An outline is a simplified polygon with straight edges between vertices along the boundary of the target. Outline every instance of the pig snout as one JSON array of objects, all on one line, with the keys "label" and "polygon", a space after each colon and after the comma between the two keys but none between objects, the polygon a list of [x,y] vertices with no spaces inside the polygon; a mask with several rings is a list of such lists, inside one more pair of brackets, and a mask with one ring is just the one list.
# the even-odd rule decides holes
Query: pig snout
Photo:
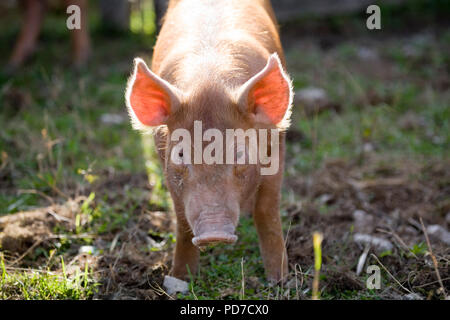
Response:
[{"label": "pig snout", "polygon": [[194,238],[193,236],[192,242],[195,246],[199,247],[217,243],[227,243],[232,244],[237,240],[237,236],[234,234],[235,230],[235,226],[231,219],[226,214],[214,213],[215,214],[202,213],[195,222],[193,228]]}]

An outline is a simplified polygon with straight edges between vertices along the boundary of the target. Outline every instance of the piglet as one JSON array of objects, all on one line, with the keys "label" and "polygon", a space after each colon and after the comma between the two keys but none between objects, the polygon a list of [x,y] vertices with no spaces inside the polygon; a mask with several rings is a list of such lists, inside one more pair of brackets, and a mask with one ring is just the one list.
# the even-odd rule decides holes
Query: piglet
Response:
[{"label": "piglet", "polygon": [[285,62],[274,13],[269,0],[177,0],[171,0],[154,49],[151,70],[140,57],[135,59],[133,72],[128,82],[126,93],[126,104],[134,129],[153,131],[158,152],[164,168],[166,183],[172,197],[177,218],[177,230],[172,275],[182,279],[188,277],[188,270],[194,275],[198,269],[199,248],[216,243],[234,243],[237,239],[235,232],[241,211],[251,211],[257,231],[264,265],[268,279],[273,282],[281,281],[288,273],[288,264],[279,211],[281,185],[284,167],[285,131],[289,125],[290,108],[293,96],[291,82],[285,71]]}]

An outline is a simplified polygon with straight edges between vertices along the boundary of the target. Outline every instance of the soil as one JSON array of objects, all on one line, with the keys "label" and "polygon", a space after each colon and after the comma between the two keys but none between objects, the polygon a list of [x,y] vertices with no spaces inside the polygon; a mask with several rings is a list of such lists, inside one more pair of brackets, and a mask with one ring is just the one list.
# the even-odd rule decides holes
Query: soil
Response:
[{"label": "soil", "polygon": [[[293,179],[287,179],[286,185],[303,199],[300,202],[287,208],[288,215],[293,225],[288,234],[288,253],[292,270],[297,263],[305,270],[314,264],[314,260],[311,233],[318,230],[325,236],[322,245],[324,279],[321,284],[340,291],[361,289],[363,284],[356,274],[357,263],[365,248],[364,244],[358,243],[353,239],[356,234],[361,234],[382,239],[392,244],[392,249],[380,260],[398,281],[407,282],[408,289],[417,292],[418,288],[436,292],[439,288],[429,252],[423,256],[411,254],[410,248],[426,241],[419,219],[422,218],[425,226],[438,225],[448,230],[449,226],[449,218],[450,172],[448,168],[449,163],[437,162],[421,166],[415,164],[388,162],[380,162],[373,160],[364,165],[339,161],[328,162],[312,175]],[[449,273],[449,246],[442,237],[429,235],[433,252],[439,262],[439,271],[447,291],[450,289]],[[370,254],[374,253],[380,256],[387,249],[379,248],[372,243],[366,264],[377,264]],[[383,292],[384,298],[396,298],[398,294],[394,289]]]},{"label": "soil", "polygon": [[[392,244],[392,249],[387,253],[372,245],[365,266],[376,263],[370,253],[375,253],[393,276],[410,290],[424,297],[439,297],[435,271],[429,254],[412,254],[409,248],[426,241],[418,218],[423,218],[425,226],[438,225],[449,229],[450,195],[450,174],[448,163],[436,162],[421,166],[410,164],[374,160],[364,160],[364,165],[337,160],[327,162],[318,170],[309,175],[285,179],[285,189],[293,191],[301,200],[284,208],[291,225],[287,235],[287,246],[291,271],[302,269],[306,281],[312,281],[311,268],[314,264],[314,258],[311,237],[312,231],[319,231],[325,236],[322,245],[323,259],[321,287],[343,293],[350,291],[365,292],[364,276],[355,274],[357,263],[366,246],[354,241],[354,234],[362,234],[382,239]],[[142,205],[124,227],[95,237],[93,244],[100,253],[88,257],[74,248],[69,249],[65,260],[73,262],[88,260],[101,284],[95,298],[106,299],[168,299],[161,288],[163,280],[170,268],[173,245],[169,243],[157,251],[148,250],[153,243],[160,243],[164,239],[158,235],[164,232],[174,232],[175,223],[171,215],[162,211],[147,211],[147,199],[143,199]],[[37,245],[49,248],[60,239],[55,232],[75,229],[75,216],[86,196],[61,204],[0,217],[0,243],[7,259],[23,267],[40,265],[40,259],[34,259],[29,249]],[[432,250],[438,261],[440,274],[448,293],[450,289],[449,246],[438,237],[430,235]],[[132,182],[149,188],[144,176],[121,176],[108,177],[96,184],[96,190],[110,190],[119,194],[121,189],[115,187]],[[380,295],[384,298],[403,298],[408,294],[397,287],[390,286]],[[387,274],[386,282],[393,283]]]}]

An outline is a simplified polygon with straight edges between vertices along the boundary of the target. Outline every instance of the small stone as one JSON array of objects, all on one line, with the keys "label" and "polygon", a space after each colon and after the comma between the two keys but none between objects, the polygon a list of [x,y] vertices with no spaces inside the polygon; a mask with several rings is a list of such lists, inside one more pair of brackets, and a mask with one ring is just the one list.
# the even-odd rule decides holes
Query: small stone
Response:
[{"label": "small stone", "polygon": [[296,103],[308,105],[308,106],[316,104],[323,104],[328,101],[328,98],[325,90],[321,88],[313,87],[306,87],[308,88],[301,89],[295,92],[295,94],[294,98]]},{"label": "small stone", "polygon": [[124,118],[122,115],[118,114],[103,114],[100,119],[102,123],[107,124],[119,124],[123,123],[125,119]]},{"label": "small stone", "polygon": [[169,276],[165,276],[163,283],[163,285],[167,293],[167,294],[171,295],[179,292],[180,293],[185,294],[189,291],[187,282],[174,277]]},{"label": "small stone", "polygon": [[78,253],[81,254],[97,255],[98,254],[98,250],[93,246],[81,246],[79,249]]},{"label": "small stone", "polygon": [[332,202],[334,198],[333,195],[328,194],[324,194],[319,197],[319,202],[322,204],[328,204]]},{"label": "small stone", "polygon": [[362,60],[374,60],[378,59],[378,55],[376,51],[374,49],[365,47],[362,47],[357,50],[357,56]]},{"label": "small stone", "polygon": [[355,225],[355,231],[363,233],[369,233],[373,231],[375,226],[373,217],[362,210],[355,210],[353,213],[353,218],[355,222],[354,227]]},{"label": "small stone", "polygon": [[296,98],[302,101],[307,102],[315,102],[327,99],[327,95],[325,90],[321,88],[313,87],[306,87],[308,88],[301,89],[296,92]]},{"label": "small stone", "polygon": [[302,106],[304,110],[307,115],[313,115],[321,112],[328,109],[333,109],[339,111],[340,107],[338,105],[331,103],[331,102],[325,90],[321,88],[313,87],[308,87],[299,90],[295,92],[294,99],[294,104]]},{"label": "small stone", "polygon": [[375,150],[375,146],[371,143],[369,142],[365,142],[363,145],[363,152],[368,153],[370,153],[374,151]]},{"label": "small stone", "polygon": [[416,293],[411,293],[409,294],[408,294],[403,297],[405,301],[406,300],[424,300],[424,298],[420,295]]},{"label": "small stone", "polygon": [[381,252],[394,249],[393,248],[393,246],[391,242],[387,240],[382,238],[369,235],[370,234],[355,233],[354,236],[354,240],[357,244],[358,243],[366,245],[369,244],[373,246],[376,250]]},{"label": "small stone", "polygon": [[355,210],[353,213],[353,217],[355,221],[364,221],[366,219],[367,215],[367,213],[365,211],[361,210]]},{"label": "small stone", "polygon": [[450,231],[449,233],[446,229],[439,225],[431,225],[427,227],[427,233],[431,236],[436,238],[448,245],[450,245]]}]

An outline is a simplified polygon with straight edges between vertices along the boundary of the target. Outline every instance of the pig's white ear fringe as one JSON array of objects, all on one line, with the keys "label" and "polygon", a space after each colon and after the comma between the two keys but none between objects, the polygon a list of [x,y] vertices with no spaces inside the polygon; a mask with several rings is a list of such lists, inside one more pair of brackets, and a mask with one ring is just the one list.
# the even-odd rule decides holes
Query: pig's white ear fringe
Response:
[{"label": "pig's white ear fringe", "polygon": [[127,82],[127,86],[125,94],[125,99],[128,113],[133,129],[140,131],[145,134],[151,134],[155,131],[155,127],[150,127],[142,123],[138,118],[131,106],[130,99],[134,83],[135,82],[138,70],[138,65],[141,64],[144,68],[148,70],[147,66],[143,59],[139,58],[135,58],[133,62],[133,71]]},{"label": "pig's white ear fringe", "polygon": [[138,130],[144,133],[154,133],[156,128],[163,126],[165,126],[165,124],[158,125],[154,126],[150,126],[143,123],[139,120],[134,110],[131,105],[130,99],[133,89],[139,67],[141,67],[141,72],[145,72],[147,76],[159,85],[163,89],[170,99],[170,103],[171,113],[175,112],[180,100],[183,96],[182,92],[168,82],[152,72],[147,66],[145,62],[140,58],[135,58],[133,72],[129,79],[128,79],[126,92],[125,97],[127,109],[131,120],[132,126],[135,130]]},{"label": "pig's white ear fringe", "polygon": [[276,59],[276,61],[279,67],[281,74],[287,83],[289,87],[289,94],[288,105],[286,111],[282,120],[278,123],[276,125],[279,131],[285,131],[289,128],[291,121],[292,107],[294,94],[293,85],[292,81],[287,73],[284,69],[279,58],[278,54],[275,52],[270,56],[269,60],[270,62],[270,59]]},{"label": "pig's white ear fringe", "polygon": [[237,96],[236,100],[239,104],[242,99],[246,99],[249,91],[266,73],[274,68],[278,68],[283,78],[288,85],[289,94],[288,103],[285,113],[282,119],[274,126],[280,131],[284,131],[288,129],[290,125],[290,119],[292,111],[293,98],[294,94],[292,81],[289,76],[284,69],[278,55],[275,51],[268,59],[266,66],[257,74],[242,87],[237,92],[236,96]]}]

